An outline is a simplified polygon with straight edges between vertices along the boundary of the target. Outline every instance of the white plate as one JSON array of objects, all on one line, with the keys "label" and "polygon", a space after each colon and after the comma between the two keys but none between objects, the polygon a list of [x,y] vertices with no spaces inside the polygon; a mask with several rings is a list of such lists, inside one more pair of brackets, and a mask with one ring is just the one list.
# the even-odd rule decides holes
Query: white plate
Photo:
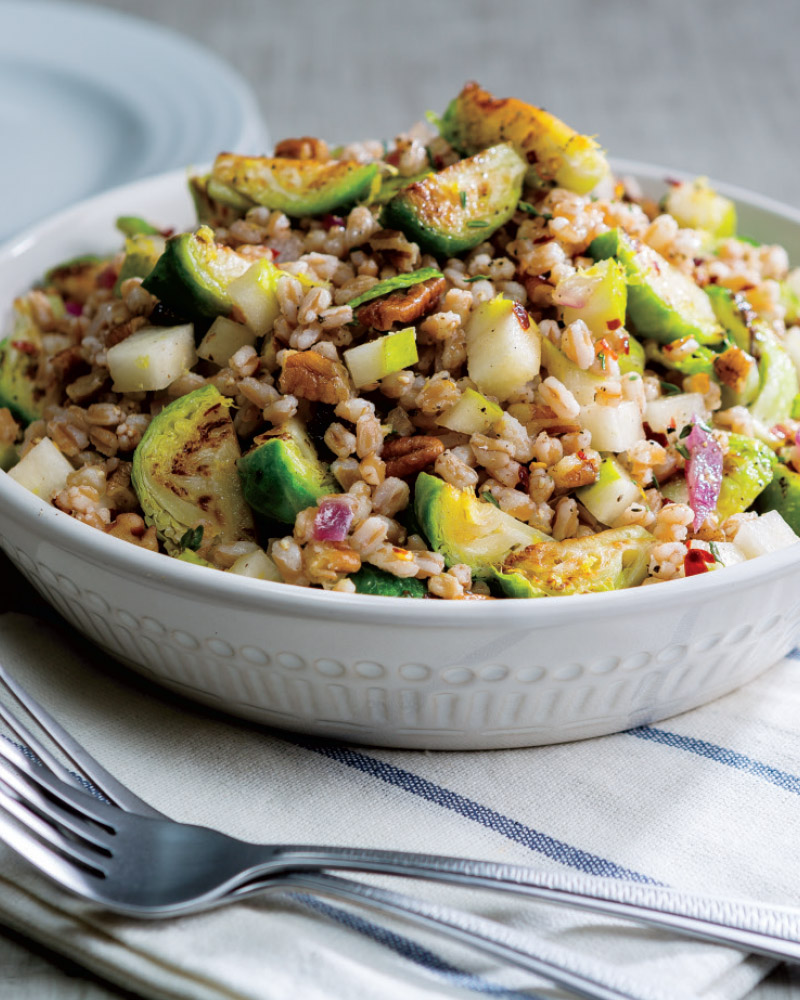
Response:
[{"label": "white plate", "polygon": [[62,207],[102,191],[145,176],[211,159],[219,150],[265,152],[269,139],[253,95],[242,79],[220,59],[192,41],[152,23],[98,7],[48,0],[0,0],[0,185],[0,241]]}]

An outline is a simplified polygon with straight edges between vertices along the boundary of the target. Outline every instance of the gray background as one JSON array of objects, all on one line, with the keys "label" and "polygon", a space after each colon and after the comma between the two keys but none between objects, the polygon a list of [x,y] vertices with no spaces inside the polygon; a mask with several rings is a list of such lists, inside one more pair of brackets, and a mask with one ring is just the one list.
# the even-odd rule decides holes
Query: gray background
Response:
[{"label": "gray background", "polygon": [[[372,137],[390,138],[420,118],[426,109],[442,110],[467,79],[475,79],[500,96],[518,96],[547,108],[580,130],[596,135],[612,156],[649,162],[729,181],[800,207],[800,57],[800,3],[789,0],[510,0],[251,0],[95,0],[97,5],[139,15],[189,35],[227,59],[252,85],[274,140],[291,135],[320,135],[335,141]],[[123,996],[0,931],[0,997],[10,1000],[107,1000]],[[0,556],[0,610],[40,611],[37,599]],[[758,991],[758,1000],[797,1000],[800,989],[784,971]]]}]

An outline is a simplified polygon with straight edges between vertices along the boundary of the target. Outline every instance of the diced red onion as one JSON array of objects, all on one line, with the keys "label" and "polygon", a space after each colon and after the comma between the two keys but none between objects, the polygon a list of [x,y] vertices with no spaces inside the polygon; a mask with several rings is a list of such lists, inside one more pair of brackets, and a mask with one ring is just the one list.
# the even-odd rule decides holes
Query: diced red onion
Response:
[{"label": "diced red onion", "polygon": [[71,316],[78,316],[82,315],[83,307],[81,303],[71,300],[67,300],[64,304],[66,313]]},{"label": "diced red onion", "polygon": [[794,438],[794,442],[796,446],[800,448],[800,428],[799,426],[797,430],[795,433]]},{"label": "diced red onion", "polygon": [[721,447],[707,428],[695,417],[692,429],[684,442],[690,454],[686,467],[686,479],[688,487],[689,504],[695,515],[693,525],[695,531],[699,529],[708,514],[715,509],[721,488],[723,473],[723,455]]},{"label": "diced red onion", "polygon": [[345,499],[323,498],[320,503],[318,512],[314,519],[313,530],[314,539],[320,541],[344,541],[347,537],[348,532],[353,520],[353,514],[351,506]]}]

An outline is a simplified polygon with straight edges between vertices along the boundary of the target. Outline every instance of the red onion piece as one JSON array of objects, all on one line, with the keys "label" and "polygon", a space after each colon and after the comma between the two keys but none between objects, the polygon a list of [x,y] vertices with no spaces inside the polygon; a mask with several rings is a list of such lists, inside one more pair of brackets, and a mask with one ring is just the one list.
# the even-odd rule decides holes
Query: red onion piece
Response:
[{"label": "red onion piece", "polygon": [[794,438],[794,442],[796,446],[800,448],[800,428],[799,426],[797,430],[795,433]]},{"label": "red onion piece", "polygon": [[351,506],[345,499],[323,498],[320,503],[318,512],[314,519],[313,530],[313,536],[315,540],[340,542],[345,540],[353,520],[353,514]]},{"label": "red onion piece", "polygon": [[78,316],[82,315],[83,307],[81,303],[71,300],[67,300],[64,304],[66,313],[71,316]]},{"label": "red onion piece", "polygon": [[689,504],[695,515],[693,525],[695,532],[700,527],[708,514],[715,509],[721,488],[723,473],[723,456],[722,449],[707,427],[695,417],[692,429],[684,442],[690,454],[686,467],[686,478],[689,496]]}]

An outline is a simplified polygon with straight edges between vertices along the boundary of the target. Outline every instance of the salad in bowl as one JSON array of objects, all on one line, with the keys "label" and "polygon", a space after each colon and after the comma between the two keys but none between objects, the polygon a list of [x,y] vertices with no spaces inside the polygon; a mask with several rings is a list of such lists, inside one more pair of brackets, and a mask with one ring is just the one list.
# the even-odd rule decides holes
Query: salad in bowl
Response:
[{"label": "salad in bowl", "polygon": [[563,596],[648,586],[713,572],[794,544],[800,529],[800,279],[782,246],[761,244],[738,232],[735,204],[704,180],[666,182],[658,200],[611,171],[600,145],[538,108],[467,84],[444,113],[394,139],[333,147],[314,137],[286,138],[269,157],[220,153],[209,171],[189,178],[198,224],[189,231],[171,232],[168,219],[120,217],[120,251],[58,263],[14,303],[14,324],[0,344],[0,463],[12,478],[79,522],[143,548],[216,571],[311,589],[450,601]]}]

